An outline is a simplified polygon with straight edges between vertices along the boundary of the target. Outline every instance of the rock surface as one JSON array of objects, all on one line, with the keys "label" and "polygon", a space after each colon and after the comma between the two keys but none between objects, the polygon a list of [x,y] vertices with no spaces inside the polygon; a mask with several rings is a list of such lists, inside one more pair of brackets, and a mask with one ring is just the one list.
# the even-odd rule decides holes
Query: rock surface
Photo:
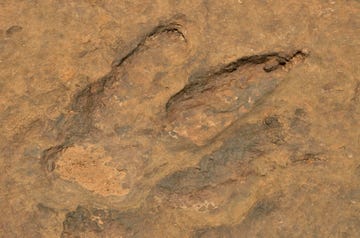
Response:
[{"label": "rock surface", "polygon": [[309,0],[303,1],[247,0],[205,1],[142,1],[84,0],[74,2],[53,0],[21,1],[0,1],[0,156],[0,210],[0,237],[360,237],[360,131],[359,28],[360,2],[356,0],[340,1]]}]

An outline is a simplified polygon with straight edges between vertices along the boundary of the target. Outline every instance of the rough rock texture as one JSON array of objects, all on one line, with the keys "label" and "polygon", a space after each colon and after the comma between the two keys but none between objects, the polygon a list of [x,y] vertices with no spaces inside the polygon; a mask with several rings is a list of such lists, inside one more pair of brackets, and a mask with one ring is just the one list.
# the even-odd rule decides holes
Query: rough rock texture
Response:
[{"label": "rough rock texture", "polygon": [[0,209],[0,237],[270,237],[360,237],[360,81],[359,76],[360,2],[356,0],[337,1],[317,0],[294,1],[259,0],[193,1],[129,1],[95,0],[68,1],[48,0],[25,1],[1,0],[0,5]]}]

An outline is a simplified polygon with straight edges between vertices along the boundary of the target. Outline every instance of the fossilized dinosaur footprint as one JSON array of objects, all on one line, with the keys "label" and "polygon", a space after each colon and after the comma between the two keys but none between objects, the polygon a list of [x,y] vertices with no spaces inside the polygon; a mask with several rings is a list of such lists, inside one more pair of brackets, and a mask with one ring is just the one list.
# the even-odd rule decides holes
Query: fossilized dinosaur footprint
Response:
[{"label": "fossilized dinosaur footprint", "polygon": [[[194,77],[188,82],[189,76],[183,66],[191,57],[191,46],[181,24],[171,22],[159,25],[140,39],[134,48],[125,56],[114,62],[111,72],[94,83],[90,84],[74,96],[69,115],[64,119],[58,136],[61,143],[44,151],[43,162],[49,172],[56,171],[63,179],[75,181],[85,188],[103,195],[123,195],[128,193],[132,186],[144,176],[154,157],[162,153],[161,148],[167,145],[158,145],[162,136],[168,132],[174,137],[185,137],[197,145],[204,145],[218,134],[251,109],[259,99],[270,92],[282,81],[283,69],[307,55],[303,50],[296,50],[286,53],[278,52],[242,57],[212,72],[205,72],[202,76]],[[96,170],[101,183],[94,181],[93,175]],[[91,157],[95,152],[96,158]]]}]

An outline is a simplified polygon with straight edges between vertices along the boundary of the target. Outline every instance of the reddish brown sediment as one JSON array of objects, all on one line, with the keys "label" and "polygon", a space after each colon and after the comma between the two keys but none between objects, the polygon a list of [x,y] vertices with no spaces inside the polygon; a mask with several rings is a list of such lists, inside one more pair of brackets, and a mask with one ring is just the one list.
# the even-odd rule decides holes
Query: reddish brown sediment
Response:
[{"label": "reddish brown sediment", "polygon": [[274,1],[227,0],[223,1],[134,1],[81,0],[74,3],[67,1],[40,0],[36,1],[0,1],[0,171],[0,237],[292,237],[360,237],[360,131],[360,89],[357,47],[359,43],[359,2],[355,0],[343,1]]}]

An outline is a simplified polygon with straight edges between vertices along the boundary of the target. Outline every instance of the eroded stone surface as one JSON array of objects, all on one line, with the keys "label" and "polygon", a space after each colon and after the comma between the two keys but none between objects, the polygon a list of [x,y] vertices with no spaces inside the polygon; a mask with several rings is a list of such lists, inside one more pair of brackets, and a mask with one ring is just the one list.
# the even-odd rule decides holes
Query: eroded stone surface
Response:
[{"label": "eroded stone surface", "polygon": [[33,2],[5,1],[0,3],[0,134],[0,182],[0,209],[0,234],[6,237],[302,237],[359,237],[359,183],[360,179],[359,88],[356,47],[358,43],[358,1],[219,1],[79,1],[75,2],[41,1]]}]

